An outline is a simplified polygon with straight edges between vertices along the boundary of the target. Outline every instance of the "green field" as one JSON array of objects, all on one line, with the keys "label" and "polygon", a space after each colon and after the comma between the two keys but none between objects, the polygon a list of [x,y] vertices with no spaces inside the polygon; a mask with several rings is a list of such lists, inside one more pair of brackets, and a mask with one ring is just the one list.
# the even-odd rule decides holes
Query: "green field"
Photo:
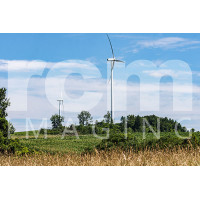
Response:
[{"label": "green field", "polygon": [[68,152],[75,153],[81,153],[85,151],[85,150],[89,148],[89,149],[93,148],[102,141],[92,135],[81,135],[80,134],[79,139],[74,136],[66,136],[62,139],[61,135],[48,135],[46,140],[43,135],[38,135],[40,136],[36,139],[32,131],[29,132],[29,133],[29,137],[30,138],[26,139],[26,132],[20,132],[16,133],[11,137],[14,138],[19,138],[22,143],[26,146],[40,151],[52,153],[70,153]]},{"label": "green field", "polygon": [[[48,135],[46,139],[45,140],[44,135],[39,135],[37,139],[32,131],[31,131],[27,133],[29,136],[27,140],[26,136],[26,132],[18,132],[13,135],[12,134],[12,138],[17,138],[26,146],[30,148],[33,148],[38,151],[53,153],[81,153],[85,151],[85,150],[92,149],[101,142],[101,139],[97,138],[93,135],[79,135],[79,140],[76,136],[72,136],[66,135],[63,139],[61,135]],[[138,143],[141,143],[145,140],[141,139],[143,138],[143,134],[141,133],[133,133],[133,137],[137,138]],[[173,133],[161,133],[161,137],[167,137],[173,138],[173,142],[178,137]],[[149,133],[147,134],[146,135],[146,141],[152,141],[156,139],[155,135],[153,133]],[[182,136],[188,136],[188,133],[183,133]],[[105,136],[106,135],[101,135],[101,137]]]}]

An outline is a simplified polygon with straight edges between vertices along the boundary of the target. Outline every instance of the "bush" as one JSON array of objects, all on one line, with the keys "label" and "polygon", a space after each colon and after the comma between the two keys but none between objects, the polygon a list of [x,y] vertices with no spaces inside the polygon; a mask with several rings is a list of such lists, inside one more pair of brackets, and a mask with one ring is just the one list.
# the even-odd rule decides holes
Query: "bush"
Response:
[{"label": "bush", "polygon": [[0,118],[0,129],[4,137],[8,137],[8,131],[9,133],[10,134],[14,134],[15,130],[15,129],[11,122],[8,122],[6,118]]},{"label": "bush", "polygon": [[147,148],[149,149],[153,149],[160,148],[158,149],[170,148],[172,149],[178,147],[191,147],[196,148],[194,147],[200,146],[200,132],[195,132],[197,133],[193,133],[192,137],[190,139],[186,139],[178,138],[175,134],[171,133],[167,133],[161,134],[161,135],[160,139],[152,138],[145,139],[143,140],[138,138],[133,134],[128,133],[126,138],[125,135],[121,133],[111,133],[109,139],[106,139],[102,140],[100,144],[95,147],[99,150],[109,150],[115,148],[120,148],[124,150],[132,149],[137,150],[143,150]]},{"label": "bush", "polygon": [[9,154],[13,154],[22,155],[30,153],[31,151],[26,147],[21,144],[18,139],[7,139],[7,138],[3,136],[2,132],[0,132],[0,153],[7,154],[5,153]]},{"label": "bush", "polygon": [[[63,125],[62,127],[55,129],[48,129],[46,130],[48,135],[58,135],[63,133],[64,129]],[[43,134],[45,133],[45,129],[43,129],[43,131],[42,129],[40,133]]]},{"label": "bush", "polygon": [[9,124],[7,120],[5,119],[7,118],[0,118],[0,130],[3,136],[6,137],[8,136],[8,130]]},{"label": "bush", "polygon": [[47,129],[41,128],[39,131],[40,134],[43,135],[47,134],[48,135],[57,135],[62,134],[65,128],[64,126],[60,126],[59,128],[51,129]]},{"label": "bush", "polygon": [[77,127],[77,131],[81,134],[83,135],[92,134],[92,126],[90,125],[86,126],[80,125]]},{"label": "bush", "polygon": [[119,133],[111,133],[109,137],[109,139],[103,139],[100,144],[95,147],[99,150],[101,150],[112,149],[117,147],[124,148],[122,149],[132,146],[132,144],[136,143],[135,140],[134,136],[132,134],[128,134],[126,139],[125,134]]}]

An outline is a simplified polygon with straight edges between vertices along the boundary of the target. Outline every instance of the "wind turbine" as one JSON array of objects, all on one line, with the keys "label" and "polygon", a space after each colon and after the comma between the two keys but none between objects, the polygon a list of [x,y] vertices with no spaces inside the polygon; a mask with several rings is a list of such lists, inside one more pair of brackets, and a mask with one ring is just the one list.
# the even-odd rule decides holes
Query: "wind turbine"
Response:
[{"label": "wind turbine", "polygon": [[56,100],[59,102],[59,119],[61,116],[61,105],[64,106],[63,103],[62,92],[61,95],[60,99]]},{"label": "wind turbine", "polygon": [[111,84],[111,123],[114,123],[114,117],[113,113],[114,109],[113,100],[113,71],[115,62],[119,62],[124,63],[124,61],[119,60],[115,58],[113,49],[111,41],[108,35],[109,34],[106,34],[108,38],[110,45],[112,53],[113,58],[112,56],[112,58],[108,58],[107,61],[111,62],[111,78],[110,76]]}]

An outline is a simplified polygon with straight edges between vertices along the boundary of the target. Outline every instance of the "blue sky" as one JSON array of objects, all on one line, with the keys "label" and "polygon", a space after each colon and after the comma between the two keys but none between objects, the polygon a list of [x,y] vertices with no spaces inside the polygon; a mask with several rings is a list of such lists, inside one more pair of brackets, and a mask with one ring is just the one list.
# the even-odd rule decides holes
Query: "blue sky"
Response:
[{"label": "blue sky", "polygon": [[[20,89],[23,85],[22,80],[31,77],[28,88],[28,112],[20,111],[20,108],[9,111],[10,119],[18,130],[22,130],[26,126],[25,119],[27,117],[31,118],[33,122],[33,126],[38,126],[42,118],[47,117],[57,112],[57,108],[50,105],[51,101],[46,102],[46,97],[44,87],[44,78],[49,75],[54,81],[60,77],[64,77],[64,66],[59,65],[61,71],[56,70],[50,75],[49,70],[51,66],[64,61],[68,70],[68,74],[76,68],[80,72],[86,74],[83,76],[88,76],[90,80],[86,82],[81,82],[81,78],[77,78],[68,77],[66,82],[71,88],[61,92],[66,92],[70,98],[66,98],[66,103],[65,107],[71,107],[75,101],[82,96],[84,90],[92,91],[90,99],[101,99],[102,102],[90,109],[95,119],[101,118],[107,110],[107,106],[105,106],[105,99],[99,93],[103,93],[102,85],[107,86],[107,68],[108,68],[106,59],[112,55],[106,34],[0,34],[0,76],[3,84],[7,78],[7,71],[2,67],[10,66],[9,79],[16,88],[13,87],[10,91],[11,103],[17,107],[20,103],[20,94],[23,102],[23,96]],[[137,60],[149,60],[157,66],[159,66],[169,60],[181,60],[188,64],[192,72],[192,80],[195,91],[193,94],[193,110],[190,112],[177,112],[171,113],[163,111],[159,113],[154,111],[140,112],[129,107],[129,112],[135,114],[152,114],[165,115],[176,119],[185,118],[191,118],[191,121],[182,121],[188,128],[193,127],[200,129],[198,122],[199,118],[198,108],[200,108],[198,104],[199,99],[200,57],[200,34],[109,34],[112,42],[116,57],[122,59],[126,62],[126,66]],[[73,112],[68,109],[64,109],[66,121],[69,117],[77,123],[76,115],[78,111]],[[59,96],[60,92],[59,86],[53,82],[51,88],[55,87],[54,96],[57,96],[51,100],[56,102],[56,98]],[[115,75],[116,80],[121,81],[122,73],[117,69]],[[151,82],[145,83],[152,87],[153,81],[151,78]],[[170,78],[162,79],[166,84]],[[93,64],[99,69],[94,71]],[[116,96],[116,107],[119,98]],[[116,82],[115,87],[121,86]],[[116,112],[116,120],[121,113],[118,116]],[[167,99],[168,95],[162,99]],[[82,100],[87,103],[87,99]],[[88,88],[92,86],[93,84],[94,88]],[[18,96],[18,99],[12,99]],[[84,89],[80,87],[84,85]],[[163,106],[167,106],[167,102]],[[36,112],[41,113],[37,115]]]},{"label": "blue sky", "polygon": [[[76,59],[83,60],[89,60],[96,63],[101,71],[103,77],[106,77],[106,60],[108,56],[112,56],[107,38],[105,34],[0,34],[0,59],[11,60],[43,60],[49,62],[59,62],[65,60],[72,60]],[[188,63],[193,71],[199,71],[200,35],[198,34],[119,34],[115,34],[109,34],[117,57],[123,58],[127,64],[135,60],[144,60],[161,61],[177,59],[183,60]],[[175,40],[170,43],[170,41],[160,41],[160,44],[155,42],[166,38],[175,38]],[[177,40],[182,37],[185,41]]]}]

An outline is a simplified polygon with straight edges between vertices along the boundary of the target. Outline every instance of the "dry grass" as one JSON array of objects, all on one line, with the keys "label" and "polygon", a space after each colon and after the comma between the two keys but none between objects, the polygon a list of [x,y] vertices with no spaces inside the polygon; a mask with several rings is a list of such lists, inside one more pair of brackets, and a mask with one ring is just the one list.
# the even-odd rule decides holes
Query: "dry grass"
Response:
[{"label": "dry grass", "polygon": [[66,154],[62,155],[56,154],[55,155],[47,154],[35,155],[19,157],[15,156],[0,156],[0,165],[3,166],[189,166],[194,165],[192,166],[200,165],[200,148],[195,149],[189,149],[167,150],[149,150],[141,151],[137,153],[132,151],[125,152],[120,150],[113,150],[109,152],[98,152],[91,154],[86,154],[82,155],[78,154]]}]

